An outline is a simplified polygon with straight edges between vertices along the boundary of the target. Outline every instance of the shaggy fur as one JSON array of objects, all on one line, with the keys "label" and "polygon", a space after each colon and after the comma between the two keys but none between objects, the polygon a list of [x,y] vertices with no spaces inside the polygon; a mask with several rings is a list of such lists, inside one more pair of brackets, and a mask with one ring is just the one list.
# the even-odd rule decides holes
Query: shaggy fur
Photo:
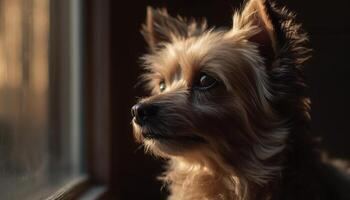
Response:
[{"label": "shaggy fur", "polygon": [[[306,86],[304,81],[303,62],[308,59],[310,50],[306,46],[308,40],[306,35],[294,21],[294,14],[267,1],[261,0],[249,0],[242,9],[234,14],[232,27],[228,30],[209,28],[205,21],[199,22],[178,17],[172,17],[164,10],[155,10],[148,7],[146,23],[141,30],[149,46],[149,53],[143,57],[146,72],[143,77],[152,95],[140,100],[138,109],[133,108],[133,127],[136,140],[144,145],[147,152],[168,159],[167,171],[161,177],[170,190],[170,200],[222,200],[226,199],[245,200],[265,200],[296,199],[300,200],[333,199],[350,199],[349,178],[324,160],[316,147],[316,143],[309,134],[310,113],[310,101],[305,91]],[[209,75],[216,80],[215,85],[208,89],[200,89],[196,87],[201,74]],[[147,119],[141,123],[135,120],[140,114],[147,115]],[[150,116],[149,111],[141,110],[141,106],[156,109]],[[347,169],[346,162],[338,162],[343,169]]]}]

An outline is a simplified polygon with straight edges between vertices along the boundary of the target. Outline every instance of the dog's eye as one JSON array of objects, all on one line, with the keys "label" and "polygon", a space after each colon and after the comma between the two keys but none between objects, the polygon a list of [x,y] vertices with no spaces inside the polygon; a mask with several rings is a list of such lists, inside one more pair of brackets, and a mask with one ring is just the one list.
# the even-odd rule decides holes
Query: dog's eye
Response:
[{"label": "dog's eye", "polygon": [[160,92],[162,92],[166,89],[166,85],[164,81],[161,81],[159,84],[159,88]]},{"label": "dog's eye", "polygon": [[195,89],[206,90],[214,86],[217,82],[217,80],[211,76],[205,73],[202,73],[200,74],[198,79],[194,85],[194,87]]}]

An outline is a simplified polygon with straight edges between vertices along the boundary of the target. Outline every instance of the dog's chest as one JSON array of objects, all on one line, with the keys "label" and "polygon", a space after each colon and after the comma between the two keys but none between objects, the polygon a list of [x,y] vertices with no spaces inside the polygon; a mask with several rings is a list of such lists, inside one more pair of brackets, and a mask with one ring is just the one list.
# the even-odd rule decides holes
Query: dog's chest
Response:
[{"label": "dog's chest", "polygon": [[235,190],[237,190],[232,183],[228,182],[225,177],[218,177],[204,173],[190,174],[186,174],[188,175],[183,174],[174,176],[175,172],[171,172],[172,180],[170,180],[171,184],[169,185],[169,189],[171,194],[167,200],[216,200],[237,199]]}]

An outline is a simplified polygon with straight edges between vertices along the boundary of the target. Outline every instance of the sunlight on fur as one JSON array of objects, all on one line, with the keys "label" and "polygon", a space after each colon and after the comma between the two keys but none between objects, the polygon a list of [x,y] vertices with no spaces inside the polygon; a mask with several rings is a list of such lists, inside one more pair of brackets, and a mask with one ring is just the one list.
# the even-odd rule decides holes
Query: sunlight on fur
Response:
[{"label": "sunlight on fur", "polygon": [[308,40],[306,34],[294,20],[294,14],[266,0],[249,0],[241,10],[233,13],[233,26],[227,30],[210,28],[205,21],[198,22],[180,17],[175,18],[168,15],[165,9],[148,8],[146,22],[142,28],[142,32],[149,46],[149,53],[142,57],[145,71],[142,84],[150,91],[151,95],[142,99],[132,108],[134,135],[137,142],[143,144],[146,152],[167,159],[167,169],[160,178],[167,186],[170,192],[169,200],[235,199],[243,200],[312,199],[319,199],[323,172],[314,169],[324,165],[316,146],[316,141],[309,135],[310,109],[310,101],[305,91],[306,87],[302,65],[309,57],[310,50],[306,47]]}]

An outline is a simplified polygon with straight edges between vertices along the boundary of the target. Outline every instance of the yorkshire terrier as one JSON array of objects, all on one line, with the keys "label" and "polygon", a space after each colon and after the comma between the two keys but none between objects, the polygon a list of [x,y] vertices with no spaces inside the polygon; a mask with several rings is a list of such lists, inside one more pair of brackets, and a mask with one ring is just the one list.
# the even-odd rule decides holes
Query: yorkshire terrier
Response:
[{"label": "yorkshire terrier", "polygon": [[208,27],[205,21],[188,20],[182,17],[171,17],[165,9],[147,9],[147,19],[142,28],[142,33],[149,47],[149,53],[142,57],[146,72],[142,77],[146,86],[151,92],[150,96],[142,99],[132,108],[134,135],[137,141],[145,146],[145,151],[168,160],[166,172],[160,177],[168,187],[170,193],[169,200],[350,200],[350,178],[347,174],[348,164],[342,161],[332,161],[321,154],[317,147],[317,142],[310,134],[310,101],[306,91],[303,69],[303,64],[310,56],[307,35],[295,21],[295,15],[286,9],[277,6],[268,0],[248,0],[241,10],[234,13],[232,27],[228,29],[217,29]]}]

